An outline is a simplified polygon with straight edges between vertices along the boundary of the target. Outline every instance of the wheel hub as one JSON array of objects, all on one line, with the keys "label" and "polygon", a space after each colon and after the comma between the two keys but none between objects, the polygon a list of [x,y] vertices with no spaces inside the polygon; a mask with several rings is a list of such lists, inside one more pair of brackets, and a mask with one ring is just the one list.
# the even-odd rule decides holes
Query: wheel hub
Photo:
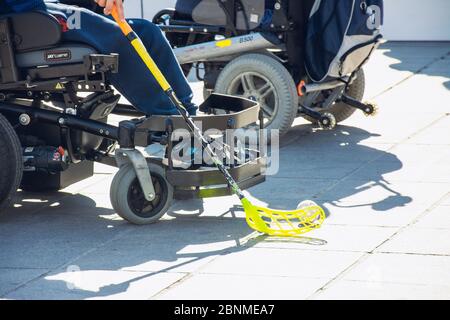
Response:
[{"label": "wheel hub", "polygon": [[254,72],[244,72],[234,80],[230,87],[228,94],[242,96],[248,99],[259,103],[264,114],[266,125],[271,123],[277,114],[278,110],[278,100],[276,90],[274,86],[270,80],[261,74]]},{"label": "wheel hub", "polygon": [[150,217],[159,211],[159,207],[164,203],[164,188],[160,180],[152,176],[152,182],[154,185],[156,194],[154,196],[154,201],[149,201],[145,199],[142,189],[139,182],[137,178],[130,187],[128,195],[130,205],[135,213],[142,217]]}]

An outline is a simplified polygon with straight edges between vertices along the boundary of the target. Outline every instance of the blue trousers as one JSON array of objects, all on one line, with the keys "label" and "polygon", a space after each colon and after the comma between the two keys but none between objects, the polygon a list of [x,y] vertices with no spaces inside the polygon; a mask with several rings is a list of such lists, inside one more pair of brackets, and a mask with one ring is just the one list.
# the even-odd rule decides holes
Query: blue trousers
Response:
[{"label": "blue trousers", "polygon": [[[68,42],[74,42],[86,44],[94,48],[101,54],[119,53],[119,73],[111,74],[109,78],[112,84],[134,107],[148,115],[170,115],[178,113],[175,107],[166,96],[150,72],[132,47],[115,22],[108,18],[85,9],[56,3],[46,3],[47,11],[57,16],[67,20],[68,30],[63,33],[63,41]],[[165,36],[157,26],[147,20],[139,19],[127,19],[134,30],[140,37],[149,52],[173,88],[179,98],[185,105],[191,114],[195,114],[196,106],[191,103],[193,93],[183,73]]]}]

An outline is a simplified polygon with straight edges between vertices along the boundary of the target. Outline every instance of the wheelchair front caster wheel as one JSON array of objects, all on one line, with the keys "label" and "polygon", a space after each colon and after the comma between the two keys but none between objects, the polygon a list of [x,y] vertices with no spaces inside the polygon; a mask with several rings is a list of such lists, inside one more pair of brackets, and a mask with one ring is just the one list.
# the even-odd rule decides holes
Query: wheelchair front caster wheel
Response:
[{"label": "wheelchair front caster wheel", "polygon": [[336,119],[334,115],[330,113],[324,113],[318,122],[321,128],[325,130],[331,130],[335,128],[337,124],[337,123]]},{"label": "wheelchair front caster wheel", "polygon": [[378,106],[376,103],[372,102],[367,102],[365,103],[366,109],[365,107],[364,114],[367,116],[372,116],[372,117],[377,115],[379,110]]},{"label": "wheelchair front caster wheel", "polygon": [[139,225],[145,225],[157,222],[169,209],[173,200],[173,186],[167,180],[165,174],[165,170],[160,166],[149,162],[149,168],[155,191],[155,198],[152,202],[146,200],[133,166],[130,164],[123,166],[115,176],[111,185],[110,194],[111,204],[119,216],[131,223]]}]

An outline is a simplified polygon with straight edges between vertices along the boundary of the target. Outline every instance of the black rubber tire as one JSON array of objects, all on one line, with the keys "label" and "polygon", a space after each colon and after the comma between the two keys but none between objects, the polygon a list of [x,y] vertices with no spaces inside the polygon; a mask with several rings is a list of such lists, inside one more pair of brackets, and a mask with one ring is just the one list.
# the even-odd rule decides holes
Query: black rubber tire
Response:
[{"label": "black rubber tire", "polygon": [[21,182],[23,173],[23,161],[21,144],[17,135],[10,123],[4,116],[0,114],[0,210],[10,205],[14,198]]},{"label": "black rubber tire", "polygon": [[275,91],[278,98],[278,110],[276,110],[272,121],[265,127],[268,129],[276,129],[280,130],[280,135],[285,134],[291,127],[298,113],[298,96],[296,87],[293,78],[285,67],[278,61],[272,57],[262,54],[252,54],[243,55],[231,61],[221,72],[216,83],[214,92],[225,94],[236,94],[230,92],[232,83],[245,72],[250,72],[260,75],[269,80]]},{"label": "black rubber tire", "polygon": [[[159,165],[153,163],[149,163],[149,167],[157,196],[156,203],[151,202],[157,206],[146,214],[140,213],[133,205],[131,197],[131,192],[137,189],[142,192],[132,164],[124,165],[115,176],[112,182],[110,190],[110,199],[113,207],[119,216],[131,223],[138,225],[146,225],[156,223],[169,209],[172,203],[174,191],[173,186],[166,180],[164,168]],[[158,183],[160,187],[158,191]],[[149,202],[144,203],[148,205]]]},{"label": "black rubber tire", "polygon": [[[340,102],[338,103],[334,103],[330,108],[326,109],[316,110],[322,113],[331,113],[336,119],[336,123],[341,123],[349,118],[355,113],[356,109],[344,103]],[[357,74],[357,77],[354,81],[348,88],[346,92],[347,95],[356,99],[362,101],[365,91],[365,75],[363,69],[360,69]],[[304,118],[312,123],[317,124],[317,121],[305,115]]]}]

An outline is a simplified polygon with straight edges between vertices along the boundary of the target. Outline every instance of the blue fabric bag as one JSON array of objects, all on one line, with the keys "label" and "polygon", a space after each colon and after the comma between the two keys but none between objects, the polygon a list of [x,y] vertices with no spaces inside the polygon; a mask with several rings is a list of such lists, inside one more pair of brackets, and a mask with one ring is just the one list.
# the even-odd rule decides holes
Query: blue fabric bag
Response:
[{"label": "blue fabric bag", "polygon": [[332,78],[340,78],[350,74],[361,68],[367,61],[382,39],[380,29],[383,22],[383,0],[316,0],[311,11],[307,32],[305,65],[309,76],[314,82],[320,82]]}]

